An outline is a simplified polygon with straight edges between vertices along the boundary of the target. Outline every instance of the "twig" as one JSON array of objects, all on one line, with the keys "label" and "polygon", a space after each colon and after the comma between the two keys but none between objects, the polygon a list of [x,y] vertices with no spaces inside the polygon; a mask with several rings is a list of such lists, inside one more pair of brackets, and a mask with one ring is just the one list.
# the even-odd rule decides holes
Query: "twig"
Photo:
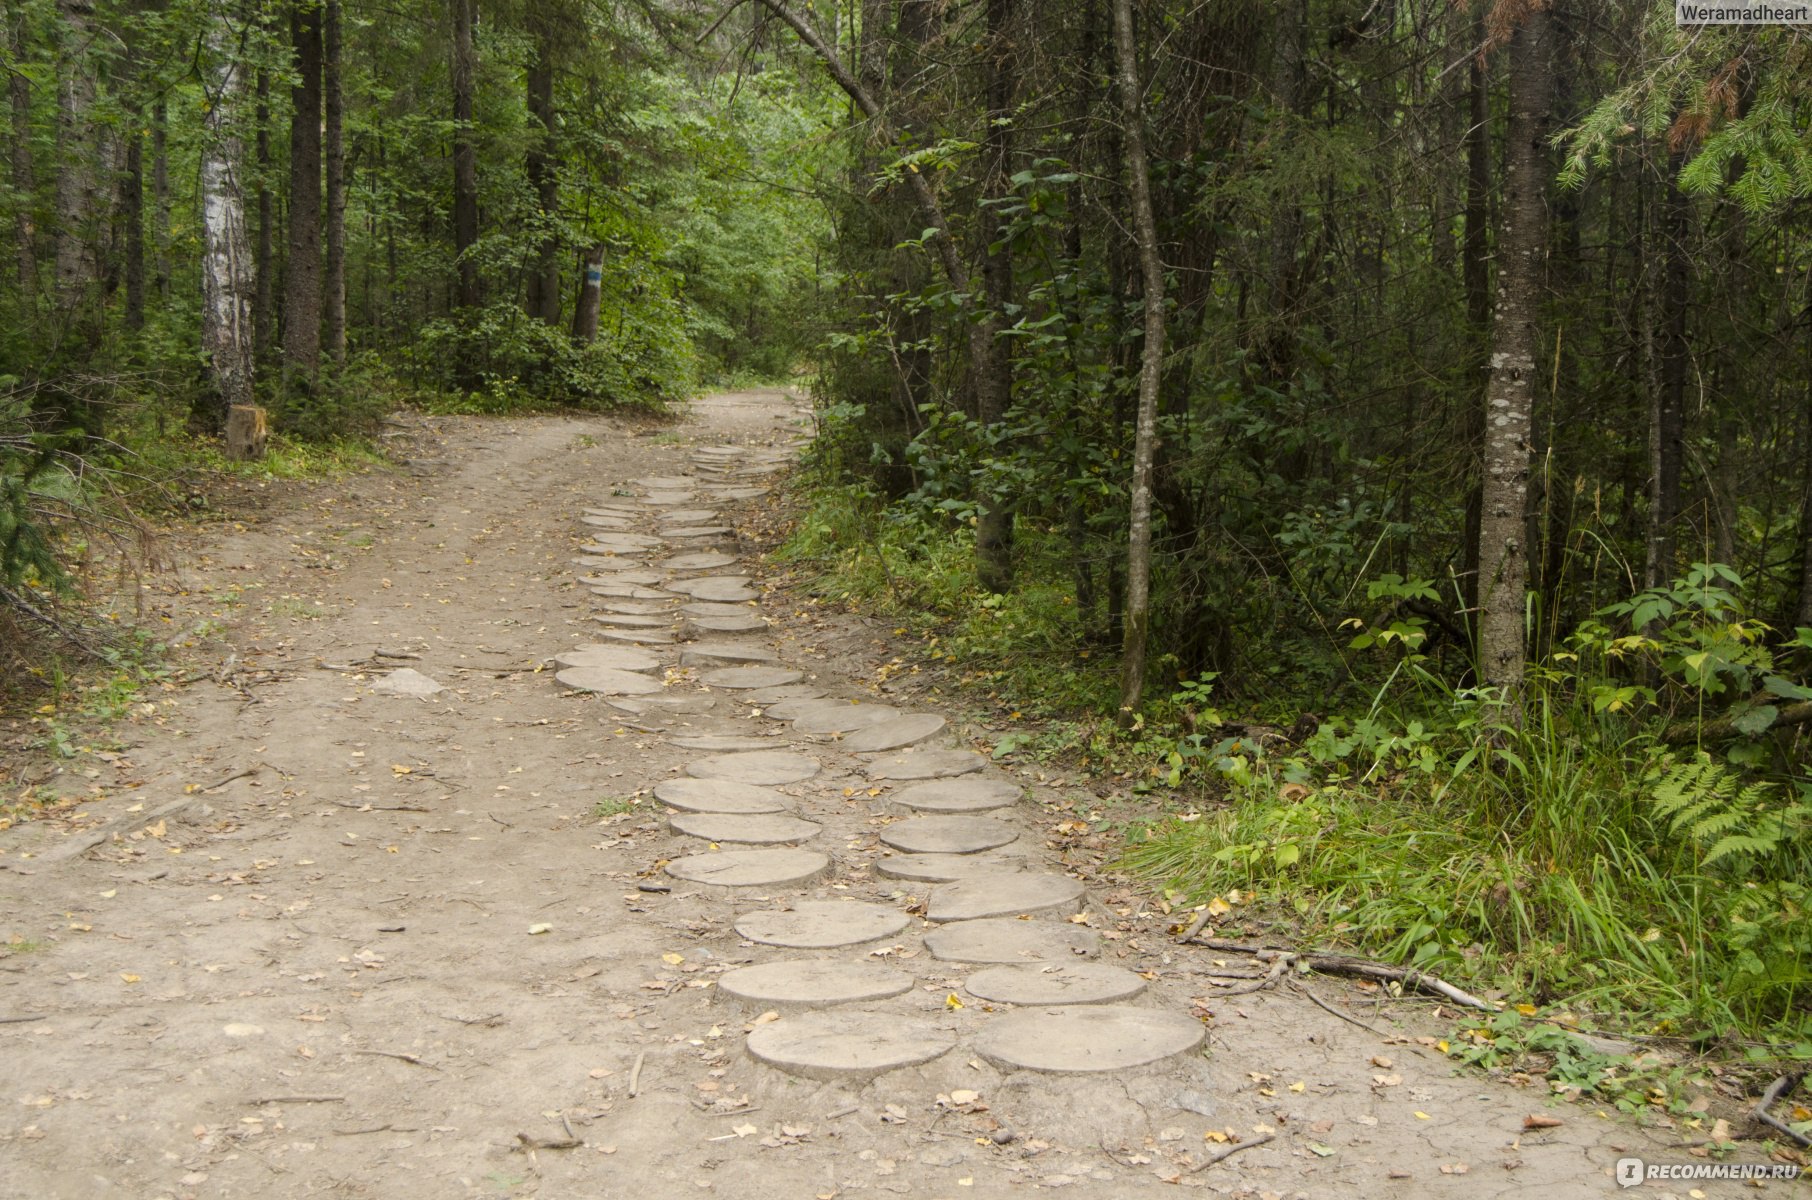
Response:
[{"label": "twig", "polygon": [[484,1017],[468,1018],[455,1015],[446,1015],[441,1018],[467,1025],[477,1025],[494,1026],[502,1023],[503,1014],[499,1012]]},{"label": "twig", "polygon": [[354,1053],[363,1055],[387,1057],[438,1072],[441,1068],[410,1054],[377,1050],[355,1050]]},{"label": "twig", "polygon": [[366,1128],[350,1129],[337,1129],[333,1131],[337,1136],[356,1136],[392,1130],[399,1132],[412,1132],[413,1128],[399,1128],[390,1123]]},{"label": "twig", "polygon": [[1325,1001],[1300,981],[1295,981],[1297,989],[1315,1004],[1330,1014],[1350,1023],[1375,1035],[1382,1039],[1388,1039],[1389,1035],[1373,1026],[1350,1015],[1341,1012]]},{"label": "twig", "polygon": [[1770,1084],[1752,1114],[1757,1121],[1793,1139],[1802,1146],[1812,1146],[1812,1138],[1795,1130],[1791,1126],[1772,1115],[1769,1110],[1774,1103],[1797,1088],[1807,1074],[1804,1069],[1778,1077]]},{"label": "twig", "polygon": [[493,814],[487,813],[487,816],[494,822],[505,828],[514,828],[514,825],[497,817]]},{"label": "twig", "polygon": [[1235,986],[1228,986],[1222,991],[1213,994],[1217,997],[1224,997],[1250,994],[1271,986],[1287,972],[1293,963],[1292,956],[1279,956],[1272,963],[1269,969],[1264,975],[1250,978],[1248,982]]},{"label": "twig", "polygon": [[639,1052],[633,1064],[628,1083],[628,1096],[632,1098],[636,1097],[639,1091],[640,1076],[646,1059],[647,1050]]},{"label": "twig", "polygon": [[214,791],[235,780],[257,774],[263,769],[263,765],[259,764],[235,772],[226,776],[213,784],[196,789],[198,793],[206,793]]},{"label": "twig", "polygon": [[409,805],[374,805],[366,803],[356,804],[338,801],[332,801],[336,806],[357,811],[388,811],[428,813],[432,811],[429,807]]},{"label": "twig", "polygon": [[1180,944],[1189,942],[1196,937],[1206,925],[1211,915],[1208,908],[1204,907],[1182,934],[1177,937],[1176,941]]},{"label": "twig", "polygon": [[421,655],[413,652],[399,651],[391,651],[380,649],[374,649],[371,657],[384,659],[420,661]]},{"label": "twig", "polygon": [[273,1104],[306,1103],[336,1103],[345,1101],[345,1095],[284,1095],[258,1098],[246,1102],[255,1108]]},{"label": "twig", "polygon": [[516,1134],[519,1144],[514,1150],[534,1150],[538,1149],[553,1150],[576,1149],[582,1146],[583,1142],[575,1137],[559,1139],[551,1139],[534,1137],[524,1132]]},{"label": "twig", "polygon": [[1249,1141],[1231,1144],[1215,1152],[1202,1162],[1188,1168],[1187,1173],[1192,1174],[1202,1171],[1221,1162],[1239,1152],[1262,1145],[1274,1140],[1275,1134],[1265,1133]]},{"label": "twig", "polygon": [[26,1016],[18,1016],[0,1017],[0,1025],[30,1023],[41,1021],[47,1019],[47,1015],[30,1015]]},{"label": "twig", "polygon": [[[1274,964],[1265,981],[1282,974],[1274,963],[1283,962],[1285,969],[1300,966],[1316,973],[1357,976],[1400,983],[1404,988],[1417,988],[1439,995],[1460,1006],[1488,1012],[1499,1011],[1496,1006],[1434,976],[1423,972],[1345,956],[1316,954],[1294,950],[1261,948],[1221,939],[1204,938],[1197,943],[1211,948],[1252,955]],[[1234,995],[1258,989],[1230,989],[1220,995]]]}]

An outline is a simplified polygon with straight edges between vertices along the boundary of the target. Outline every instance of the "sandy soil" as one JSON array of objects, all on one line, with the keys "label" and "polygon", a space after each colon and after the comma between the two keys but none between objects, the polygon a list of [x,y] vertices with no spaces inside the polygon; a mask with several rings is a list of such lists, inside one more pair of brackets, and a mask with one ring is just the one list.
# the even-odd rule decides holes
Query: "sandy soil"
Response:
[{"label": "sandy soil", "polygon": [[[0,1132],[0,1197],[674,1197],[995,1197],[1057,1188],[1079,1197],[1121,1197],[1177,1186],[1237,1197],[1606,1197],[1620,1156],[1690,1162],[1679,1131],[1549,1100],[1542,1086],[1456,1074],[1433,1043],[1457,1018],[1322,979],[1311,986],[1344,1020],[1294,990],[1214,997],[1227,956],[1171,944],[1168,918],[1055,827],[1093,799],[1064,780],[1018,771],[1035,796],[1015,813],[1047,867],[1085,872],[1108,959],[1149,974],[1148,1002],[1195,1013],[1211,1026],[1205,1054],[1120,1077],[1007,1074],[961,1052],[865,1083],[796,1079],[752,1061],[741,1045],[752,1015],[715,998],[710,983],[725,968],[776,956],[737,937],[731,919],[767,899],[652,890],[662,861],[698,846],[669,832],[648,790],[693,757],[595,697],[565,695],[543,667],[552,654],[593,637],[590,596],[572,580],[577,508],[628,492],[637,477],[686,471],[694,442],[781,445],[798,433],[798,405],[780,394],[746,393],[701,400],[687,421],[661,429],[606,419],[409,419],[405,467],[278,493],[179,547],[180,568],[149,583],[153,614],[199,641],[209,671],[144,703],[121,728],[118,752],[77,758],[46,785],[89,797],[77,811],[0,833]],[[792,789],[838,866],[807,893],[914,904],[922,897],[873,873],[875,816],[852,757],[818,744],[825,773]],[[884,631],[774,589],[763,602],[780,655],[838,695],[862,696],[891,654]],[[922,953],[917,923],[882,950],[918,980],[907,1004],[959,1026],[988,1019],[987,1005],[949,1006],[966,972]],[[372,682],[404,664],[448,686],[427,700],[378,693]],[[692,730],[774,732],[780,728],[729,702],[693,719]],[[726,506],[739,529],[765,528],[772,501]],[[1226,1135],[1249,1142],[1269,1130],[1273,1139],[1198,1171]],[[1649,1185],[1637,1195],[1685,1195],[1690,1185]],[[1533,1113],[1561,1118],[1555,1128],[1524,1132]],[[1736,1195],[1738,1185],[1701,1183],[1705,1195]]]}]

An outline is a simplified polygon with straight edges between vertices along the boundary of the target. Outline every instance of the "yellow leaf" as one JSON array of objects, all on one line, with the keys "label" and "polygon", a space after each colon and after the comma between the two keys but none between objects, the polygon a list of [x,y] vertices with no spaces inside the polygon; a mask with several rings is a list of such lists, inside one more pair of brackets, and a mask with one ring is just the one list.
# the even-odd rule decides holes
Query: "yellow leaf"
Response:
[{"label": "yellow leaf", "polygon": [[392,854],[396,854],[400,853],[398,846],[394,845],[384,847],[386,852]]},{"label": "yellow leaf", "polygon": [[1538,1011],[1538,1007],[1534,1005],[1525,1003],[1521,1003],[1514,1006],[1516,1012],[1524,1016],[1534,1016]]},{"label": "yellow leaf", "polygon": [[953,991],[947,995],[945,1002],[946,1007],[953,1010],[963,1009],[965,1005]]},{"label": "yellow leaf", "polygon": [[1435,1046],[1441,1053],[1445,1054],[1449,1053],[1450,1048],[1450,1044],[1447,1040],[1443,1039],[1436,1042]]},{"label": "yellow leaf", "polygon": [[1208,902],[1206,909],[1211,916],[1217,917],[1227,915],[1231,910],[1231,906],[1219,897],[1215,897]]},{"label": "yellow leaf", "polygon": [[686,960],[682,954],[675,952],[669,952],[662,955],[662,961],[673,966],[678,966]]},{"label": "yellow leaf", "polygon": [[1432,1119],[1429,1114],[1418,1110],[1413,1114],[1417,1119],[1424,1120],[1428,1120]]},{"label": "yellow leaf", "polygon": [[123,972],[119,975],[122,981],[128,984],[135,984],[141,982],[141,976],[137,974]]},{"label": "yellow leaf", "polygon": [[145,832],[154,839],[161,839],[165,837],[167,833],[166,823],[161,819],[153,825],[146,828]]},{"label": "yellow leaf", "polygon": [[1210,1129],[1203,1133],[1204,1140],[1217,1143],[1225,1143],[1230,1140],[1227,1134],[1219,1130]]},{"label": "yellow leaf", "polygon": [[1304,1092],[1306,1088],[1306,1084],[1303,1080],[1290,1084],[1288,1089],[1290,1092],[1300,1094]]},{"label": "yellow leaf", "polygon": [[395,775],[405,775],[412,774],[412,767],[401,764],[392,764],[391,769]]}]

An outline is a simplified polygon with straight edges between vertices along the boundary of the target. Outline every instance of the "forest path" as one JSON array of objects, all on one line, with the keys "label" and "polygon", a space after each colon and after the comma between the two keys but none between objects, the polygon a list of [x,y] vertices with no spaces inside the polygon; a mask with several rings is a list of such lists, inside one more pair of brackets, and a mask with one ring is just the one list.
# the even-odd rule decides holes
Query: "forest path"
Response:
[{"label": "forest path", "polygon": [[[1559,1127],[1525,1134],[1524,1116],[1547,1111],[1542,1090],[1457,1074],[1430,1044],[1446,1022],[1317,980],[1319,994],[1381,1034],[1334,1017],[1293,990],[1216,998],[1214,974],[1240,965],[1170,943],[1167,920],[1052,829],[1093,800],[1056,780],[971,759],[904,677],[886,685],[909,719],[812,703],[805,692],[869,701],[889,647],[857,618],[825,618],[764,579],[753,531],[771,510],[758,493],[798,443],[804,412],[784,393],[708,397],[669,430],[604,419],[434,419],[415,429],[412,468],[284,491],[238,525],[201,532],[180,572],[151,585],[173,630],[220,612],[230,641],[217,674],[137,711],[117,754],[53,785],[96,794],[81,816],[0,833],[0,933],[23,941],[0,961],[0,1197],[457,1196],[995,1197],[1048,1188],[1105,1199],[1178,1186],[1237,1196],[1606,1196],[1617,1157],[1658,1151],[1673,1137],[1567,1106]],[[896,779],[918,752],[856,747],[912,744],[946,750],[931,788]],[[1100,990],[1098,1008],[1013,1008],[1002,999],[1029,987],[1047,1004]],[[447,686],[423,699],[377,685],[400,666]],[[557,684],[550,660],[582,644],[581,673]],[[737,970],[795,959],[823,960],[803,973]],[[1271,1139],[1197,1171],[1211,1153],[1270,1133]],[[725,886],[725,865],[746,865],[754,883]],[[926,920],[997,913],[1004,926]],[[981,973],[988,958],[1035,964]]]}]

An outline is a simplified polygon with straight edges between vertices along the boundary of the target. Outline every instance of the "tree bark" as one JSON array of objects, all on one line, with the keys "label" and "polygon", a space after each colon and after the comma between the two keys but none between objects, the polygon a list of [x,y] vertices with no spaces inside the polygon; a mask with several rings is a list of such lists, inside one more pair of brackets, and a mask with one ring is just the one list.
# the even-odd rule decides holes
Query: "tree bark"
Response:
[{"label": "tree bark", "polygon": [[1661,208],[1658,251],[1662,266],[1658,327],[1643,331],[1653,359],[1649,392],[1649,446],[1650,468],[1644,580],[1645,588],[1661,587],[1673,578],[1674,530],[1679,516],[1684,454],[1684,418],[1687,357],[1686,332],[1690,269],[1685,248],[1691,221],[1686,199],[1677,186],[1677,175],[1683,160],[1678,153],[1668,156]]},{"label": "tree bark", "polygon": [[209,416],[214,429],[225,429],[230,411],[252,405],[254,376],[251,263],[247,244],[240,173],[242,147],[234,122],[243,97],[245,66],[235,60],[239,40],[227,17],[230,0],[216,0],[210,7],[210,22],[206,33],[208,104],[205,117],[201,172],[204,249],[202,265],[202,348],[209,365],[215,393]]},{"label": "tree bark", "polygon": [[[1013,268],[1006,230],[998,228],[992,207],[983,210],[982,223],[989,231],[989,244],[982,261],[983,286],[986,302],[978,344],[986,353],[972,368],[978,419],[986,431],[998,427],[1011,403],[1012,362],[1010,348],[1000,335],[1006,324],[1005,311],[1012,299]],[[1016,81],[1010,30],[1012,0],[987,0],[987,42],[988,70],[985,154],[987,164],[984,191],[996,200],[1010,195],[1011,122]],[[977,580],[985,591],[1001,594],[1011,589],[1013,577],[1014,498],[982,495],[976,530]]]},{"label": "tree bark", "polygon": [[529,315],[552,327],[560,323],[562,294],[559,259],[560,246],[553,227],[558,218],[558,157],[554,100],[554,33],[544,13],[535,20],[535,53],[526,76],[528,114],[539,128],[532,128],[533,137],[526,158],[526,171],[530,185],[535,191],[541,227],[537,235],[536,260],[530,276],[525,309]]},{"label": "tree bark", "polygon": [[[1801,579],[1794,623],[1800,627],[1812,627],[1812,378],[1802,384],[1804,416],[1801,450],[1804,474],[1800,530],[1801,552]],[[1812,358],[1812,324],[1808,324],[1806,335],[1808,358]],[[1807,307],[1812,309],[1812,272],[1808,272]]]},{"label": "tree bark", "polygon": [[1483,45],[1486,38],[1482,2],[1471,23],[1473,39],[1468,81],[1467,171],[1464,216],[1463,279],[1468,329],[1478,352],[1467,360],[1473,369],[1465,381],[1462,433],[1465,455],[1464,555],[1460,583],[1465,622],[1476,650],[1479,591],[1479,553],[1482,512],[1482,462],[1485,431],[1485,394],[1491,314],[1489,283],[1491,158],[1488,66]]},{"label": "tree bark", "polygon": [[601,273],[605,247],[600,243],[588,249],[583,272],[581,291],[575,310],[571,337],[582,345],[588,345],[595,340],[599,326],[601,302]]},{"label": "tree bark", "polygon": [[153,282],[160,299],[168,301],[170,289],[170,248],[171,244],[170,195],[168,168],[166,105],[161,93],[154,102],[152,112]]},{"label": "tree bark", "polygon": [[[16,205],[14,218],[15,272],[21,297],[28,299],[35,293],[37,275],[36,232],[32,212],[36,186],[31,141],[31,81],[21,69],[9,71],[11,142],[9,157],[10,177]],[[18,12],[7,12],[4,17],[9,56],[14,64],[24,63],[29,42],[27,18],[22,6]]]},{"label": "tree bark", "polygon": [[91,60],[93,4],[88,0],[57,0],[63,24],[58,70],[58,95],[55,260],[56,300],[66,313],[78,308],[95,276],[91,240],[96,183],[94,165],[96,145],[88,122],[96,91]]},{"label": "tree bark", "polygon": [[136,117],[127,133],[125,169],[121,182],[121,204],[125,226],[125,307],[123,316],[126,329],[135,332],[143,328],[145,317],[146,272],[145,267],[142,140]]},{"label": "tree bark", "polygon": [[1553,79],[1546,36],[1548,16],[1540,0],[1534,0],[1511,39],[1509,113],[1499,279],[1486,386],[1486,428],[1479,549],[1480,575],[1479,657],[1481,682],[1500,691],[1505,701],[1503,723],[1520,727],[1525,669],[1526,548],[1524,542],[1530,463],[1530,435],[1537,366],[1537,324],[1547,224],[1545,189],[1548,173],[1543,133]]},{"label": "tree bark", "polygon": [[258,225],[254,264],[255,289],[253,307],[254,353],[256,363],[269,369],[276,326],[274,243],[275,239],[275,208],[270,176],[272,168],[269,97],[270,93],[269,71],[261,68],[256,74],[255,95],[255,126],[256,205]]},{"label": "tree bark", "polygon": [[474,39],[478,0],[450,0],[453,31],[451,78],[454,127],[453,138],[453,213],[458,282],[456,303],[459,308],[476,308],[481,302],[479,271],[473,250],[478,239],[479,221],[475,121],[477,58]]},{"label": "tree bark", "polygon": [[1150,603],[1152,478],[1157,436],[1157,410],[1162,378],[1165,331],[1164,300],[1165,281],[1157,237],[1143,127],[1143,105],[1130,0],[1112,0],[1119,94],[1128,183],[1143,286],[1144,328],[1130,498],[1120,706],[1121,724],[1130,724],[1142,700],[1146,667]]},{"label": "tree bark", "polygon": [[283,337],[286,390],[312,387],[318,372],[321,346],[322,288],[321,241],[322,225],[321,200],[322,38],[320,9],[316,0],[291,0],[290,31],[298,79],[291,89],[289,226],[283,317]]},{"label": "tree bark", "polygon": [[323,0],[323,149],[325,172],[325,258],[322,288],[322,316],[324,348],[329,361],[336,366],[344,365],[347,349],[346,310],[345,161],[342,71],[342,0]]}]

